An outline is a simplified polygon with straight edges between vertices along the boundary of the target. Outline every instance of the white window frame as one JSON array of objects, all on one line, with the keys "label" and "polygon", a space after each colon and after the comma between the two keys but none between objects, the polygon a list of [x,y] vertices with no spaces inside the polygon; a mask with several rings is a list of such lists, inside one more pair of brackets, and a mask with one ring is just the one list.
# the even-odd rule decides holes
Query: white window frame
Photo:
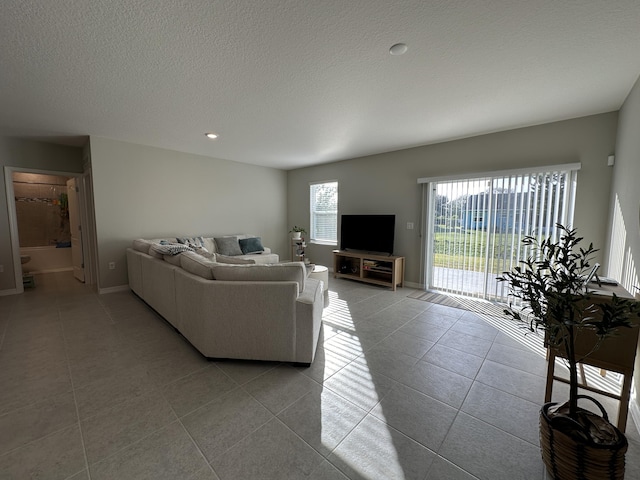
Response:
[{"label": "white window frame", "polygon": [[339,184],[337,180],[326,180],[328,181],[313,182],[309,184],[309,190],[310,200],[309,205],[310,216],[309,241],[312,243],[325,245],[338,246],[338,209],[336,201],[335,220],[336,224],[335,225],[336,239],[326,239],[316,238],[317,234],[316,227],[316,219],[315,217],[316,213],[314,209],[315,203],[314,187],[321,185],[328,185],[335,184],[336,192],[337,196],[339,193]]}]

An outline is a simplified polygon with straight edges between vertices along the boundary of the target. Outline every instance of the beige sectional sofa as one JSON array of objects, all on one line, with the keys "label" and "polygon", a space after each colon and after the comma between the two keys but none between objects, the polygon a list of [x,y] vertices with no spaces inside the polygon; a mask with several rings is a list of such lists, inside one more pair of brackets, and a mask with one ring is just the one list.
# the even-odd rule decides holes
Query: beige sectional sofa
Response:
[{"label": "beige sectional sofa", "polygon": [[175,238],[134,241],[133,246],[127,249],[127,262],[130,288],[186,338],[192,345],[208,358],[278,361],[309,365],[313,362],[321,327],[322,312],[324,304],[322,282],[308,277],[307,270],[302,262],[278,263],[279,257],[266,248],[260,253],[227,256],[219,252],[211,243],[212,237],[193,237],[204,239],[204,249],[187,242],[187,248],[178,246]]}]

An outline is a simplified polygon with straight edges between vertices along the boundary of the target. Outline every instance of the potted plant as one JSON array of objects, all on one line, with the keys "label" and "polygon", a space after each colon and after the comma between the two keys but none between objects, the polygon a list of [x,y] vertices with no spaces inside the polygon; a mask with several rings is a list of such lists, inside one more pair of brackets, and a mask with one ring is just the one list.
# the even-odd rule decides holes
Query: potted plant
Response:
[{"label": "potted plant", "polygon": [[305,234],[307,233],[303,226],[301,227],[295,226],[291,229],[289,233],[293,233],[293,238],[296,239],[300,239],[302,234],[304,233]]},{"label": "potted plant", "polygon": [[[624,475],[624,455],[628,445],[624,434],[608,421],[604,408],[593,398],[578,394],[578,364],[600,347],[603,341],[617,334],[618,329],[631,327],[640,310],[639,302],[614,295],[604,301],[589,293],[585,284],[586,275],[592,267],[593,254],[597,251],[591,243],[586,249],[578,246],[583,239],[574,230],[557,223],[557,242],[549,238],[540,240],[530,235],[521,241],[529,256],[509,272],[504,272],[499,281],[507,282],[511,301],[504,313],[525,325],[528,331],[544,333],[545,345],[567,361],[569,370],[569,400],[564,404],[546,403],[540,411],[540,437],[543,462],[556,480],[569,479],[622,479]],[[595,334],[595,341],[586,352],[579,353],[578,343],[587,330]],[[594,402],[601,411],[602,417],[578,407],[578,398],[586,398]]]}]

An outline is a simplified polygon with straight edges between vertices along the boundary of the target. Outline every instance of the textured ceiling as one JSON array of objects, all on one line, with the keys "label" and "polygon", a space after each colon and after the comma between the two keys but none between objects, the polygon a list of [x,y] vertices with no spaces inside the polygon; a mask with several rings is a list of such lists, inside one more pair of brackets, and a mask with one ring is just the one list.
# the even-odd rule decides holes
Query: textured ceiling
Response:
[{"label": "textured ceiling", "polygon": [[[64,138],[93,135],[248,163],[288,169],[619,109],[640,73],[640,0],[488,0],[484,1],[422,0],[55,0],[1,0],[0,5],[0,133],[41,138]],[[404,41],[410,48],[404,56],[389,56],[389,46]],[[221,135],[215,142],[203,137],[210,130]]]}]

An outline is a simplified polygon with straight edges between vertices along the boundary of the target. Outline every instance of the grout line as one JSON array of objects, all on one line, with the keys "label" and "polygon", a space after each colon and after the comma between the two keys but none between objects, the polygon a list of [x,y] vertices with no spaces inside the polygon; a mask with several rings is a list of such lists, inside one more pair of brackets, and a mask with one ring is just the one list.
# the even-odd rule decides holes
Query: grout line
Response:
[{"label": "grout line", "polygon": [[78,428],[80,436],[86,471],[87,472],[88,480],[91,480],[91,471],[90,471],[84,435],[79,409],[74,382],[71,370],[68,352],[68,344],[64,324],[61,319],[60,308],[56,305],[58,312],[60,327],[62,330],[68,374],[75,406]]},{"label": "grout line", "polygon": [[[197,441],[193,437],[186,427],[182,422],[180,417],[178,417],[178,422],[182,428],[185,433],[191,441],[193,445],[211,471],[218,477],[220,478],[215,469],[211,464],[206,457],[204,453],[201,449]],[[174,410],[174,415],[178,416]],[[172,408],[173,411],[173,407]]]}]

